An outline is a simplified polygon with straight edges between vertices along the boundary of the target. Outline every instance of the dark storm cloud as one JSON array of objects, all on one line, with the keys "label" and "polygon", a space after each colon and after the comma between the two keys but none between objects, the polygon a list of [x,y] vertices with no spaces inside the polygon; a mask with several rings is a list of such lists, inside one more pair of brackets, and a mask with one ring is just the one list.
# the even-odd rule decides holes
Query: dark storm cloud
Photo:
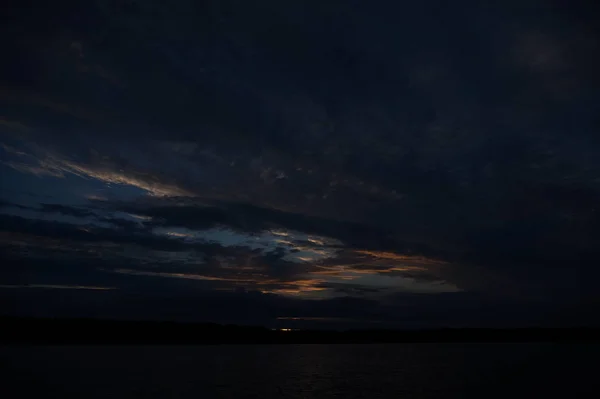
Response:
[{"label": "dark storm cloud", "polygon": [[[230,1],[192,3],[126,2],[117,7],[103,1],[67,6],[14,7],[12,21],[1,28],[5,61],[0,68],[2,168],[3,235],[21,243],[48,256],[64,250],[77,260],[90,248],[115,275],[158,280],[187,279],[214,289],[241,288],[292,295],[301,291],[382,299],[398,292],[463,291],[492,296],[564,302],[590,300],[598,290],[600,170],[598,128],[599,81],[598,35],[592,4],[530,1],[491,7],[468,1],[459,7],[441,2],[410,3]],[[202,273],[189,265],[202,263]]]}]

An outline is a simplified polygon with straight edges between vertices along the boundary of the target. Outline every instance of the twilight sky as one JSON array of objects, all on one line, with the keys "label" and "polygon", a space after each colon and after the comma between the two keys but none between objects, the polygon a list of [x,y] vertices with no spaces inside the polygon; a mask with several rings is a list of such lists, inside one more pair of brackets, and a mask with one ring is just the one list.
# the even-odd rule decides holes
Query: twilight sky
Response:
[{"label": "twilight sky", "polygon": [[0,248],[0,314],[190,320],[300,326],[485,326],[598,324],[600,311],[600,62],[599,7],[592,1],[510,0],[489,5],[479,1],[282,1],[270,0],[41,2],[20,0],[8,8],[8,20],[0,25]]}]

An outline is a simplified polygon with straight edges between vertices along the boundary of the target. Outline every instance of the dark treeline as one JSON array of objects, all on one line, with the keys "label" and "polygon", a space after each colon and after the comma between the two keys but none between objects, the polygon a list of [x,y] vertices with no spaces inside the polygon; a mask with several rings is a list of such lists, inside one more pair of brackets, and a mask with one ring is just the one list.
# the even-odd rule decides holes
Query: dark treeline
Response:
[{"label": "dark treeline", "polygon": [[85,319],[41,319],[9,317],[0,317],[0,342],[7,344],[134,344],[251,344],[324,343],[338,344],[345,343],[390,343],[413,342],[571,342],[600,342],[600,328],[522,328],[510,329],[448,328],[421,330],[351,330],[341,331],[319,330],[298,330],[292,331],[272,330],[265,327],[215,324],[209,323],[189,323],[146,321],[128,321]]}]

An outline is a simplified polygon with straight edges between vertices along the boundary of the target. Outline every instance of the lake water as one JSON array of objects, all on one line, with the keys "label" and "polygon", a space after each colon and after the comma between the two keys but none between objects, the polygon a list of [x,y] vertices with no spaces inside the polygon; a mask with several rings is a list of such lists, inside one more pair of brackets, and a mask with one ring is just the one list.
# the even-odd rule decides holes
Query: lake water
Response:
[{"label": "lake water", "polygon": [[12,392],[6,398],[35,398],[40,396],[54,398],[370,398],[530,398],[546,396],[570,398],[599,396],[595,383],[598,378],[600,345],[546,344],[387,344],[383,345],[253,345],[126,347],[111,346],[85,347],[40,347],[0,348],[1,391]]}]

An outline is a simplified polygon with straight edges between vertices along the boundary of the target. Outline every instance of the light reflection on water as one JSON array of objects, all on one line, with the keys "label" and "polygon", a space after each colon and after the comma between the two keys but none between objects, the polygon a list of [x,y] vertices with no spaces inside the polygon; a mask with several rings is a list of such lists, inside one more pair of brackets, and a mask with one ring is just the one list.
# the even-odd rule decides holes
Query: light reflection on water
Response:
[{"label": "light reflection on water", "polygon": [[25,397],[41,393],[46,397],[79,398],[354,398],[402,398],[525,397],[547,393],[562,393],[577,398],[577,390],[585,391],[593,379],[591,366],[600,352],[599,345],[501,344],[396,344],[392,345],[254,345],[127,347],[54,347],[0,348],[0,365],[8,391],[18,393],[10,398]]}]

